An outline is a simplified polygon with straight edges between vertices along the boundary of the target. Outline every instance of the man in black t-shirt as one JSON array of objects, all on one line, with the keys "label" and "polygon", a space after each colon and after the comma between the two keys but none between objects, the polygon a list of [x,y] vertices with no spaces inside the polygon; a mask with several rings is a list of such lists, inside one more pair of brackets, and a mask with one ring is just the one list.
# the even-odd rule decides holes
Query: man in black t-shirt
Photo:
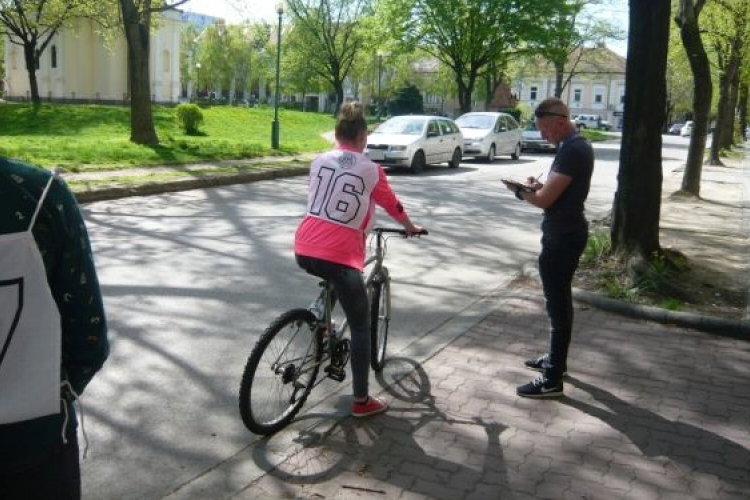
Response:
[{"label": "man in black t-shirt", "polygon": [[534,191],[527,191],[518,186],[505,182],[506,187],[515,192],[516,197],[545,210],[542,225],[542,248],[539,258],[539,270],[543,286],[547,313],[550,320],[550,348],[548,353],[525,362],[526,367],[543,372],[542,376],[517,388],[518,396],[539,398],[560,396],[563,392],[563,377],[567,372],[567,358],[573,323],[572,279],[588,237],[588,224],[584,212],[584,203],[588,195],[594,163],[593,149],[589,141],[579,135],[570,119],[567,106],[558,98],[547,98],[535,110],[536,124],[545,139],[559,147],[545,185],[533,177],[527,178],[527,183]]}]

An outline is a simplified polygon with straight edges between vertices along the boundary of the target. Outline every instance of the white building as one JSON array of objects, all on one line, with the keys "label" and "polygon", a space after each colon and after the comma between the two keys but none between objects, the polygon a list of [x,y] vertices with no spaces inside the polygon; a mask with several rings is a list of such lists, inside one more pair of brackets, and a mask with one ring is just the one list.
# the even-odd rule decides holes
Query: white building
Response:
[{"label": "white building", "polygon": [[[573,76],[560,97],[570,108],[571,115],[584,114],[598,115],[613,124],[614,128],[621,128],[624,105],[626,59],[603,46],[585,49],[573,72]],[[513,84],[513,90],[520,102],[526,103],[534,109],[542,100],[555,94],[555,74],[551,65],[544,63],[535,65],[533,70],[526,69],[518,72]],[[577,56],[577,52],[565,67],[568,72]]]},{"label": "white building", "polygon": [[[106,48],[104,39],[96,33],[94,23],[83,19],[76,22],[74,28],[59,30],[40,58],[39,67],[36,72],[40,97],[44,100],[97,102],[123,102],[128,100],[127,49],[124,35],[116,40],[110,50]],[[178,11],[163,12],[157,28],[151,35],[150,69],[152,98],[155,102],[174,103],[180,100],[180,42],[183,26],[182,13]],[[30,84],[22,47],[5,40],[5,98],[9,100],[25,100],[30,98]]]}]

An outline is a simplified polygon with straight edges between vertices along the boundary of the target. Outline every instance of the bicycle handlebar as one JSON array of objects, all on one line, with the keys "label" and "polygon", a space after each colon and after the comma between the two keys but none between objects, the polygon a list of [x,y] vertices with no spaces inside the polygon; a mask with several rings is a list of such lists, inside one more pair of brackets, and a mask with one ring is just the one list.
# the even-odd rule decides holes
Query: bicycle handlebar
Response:
[{"label": "bicycle handlebar", "polygon": [[[403,236],[409,236],[406,230],[398,228],[376,227],[372,229],[373,232],[381,234],[386,233],[390,233],[399,234]],[[413,233],[413,235],[419,236],[423,235],[427,235],[430,233],[426,229],[422,229],[419,233]]]}]

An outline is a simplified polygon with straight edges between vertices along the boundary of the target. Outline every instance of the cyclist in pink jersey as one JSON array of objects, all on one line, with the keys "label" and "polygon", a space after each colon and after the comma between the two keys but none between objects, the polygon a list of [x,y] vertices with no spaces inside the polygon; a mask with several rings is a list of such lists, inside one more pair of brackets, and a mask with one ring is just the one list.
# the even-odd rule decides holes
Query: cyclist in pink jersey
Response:
[{"label": "cyclist in pink jersey", "polygon": [[337,147],[331,151],[320,155],[311,163],[307,212],[295,234],[295,254],[297,262],[303,269],[332,283],[351,329],[351,361],[354,396],[351,411],[353,416],[360,417],[384,412],[388,406],[385,401],[369,395],[368,386],[370,359],[370,317],[365,284],[362,275],[365,257],[365,247],[367,232],[373,220],[375,205],[379,205],[410,234],[420,233],[421,228],[413,224],[389,184],[382,168],[367,158],[363,153],[367,140],[367,128],[362,105],[351,101],[341,106],[335,129]]}]

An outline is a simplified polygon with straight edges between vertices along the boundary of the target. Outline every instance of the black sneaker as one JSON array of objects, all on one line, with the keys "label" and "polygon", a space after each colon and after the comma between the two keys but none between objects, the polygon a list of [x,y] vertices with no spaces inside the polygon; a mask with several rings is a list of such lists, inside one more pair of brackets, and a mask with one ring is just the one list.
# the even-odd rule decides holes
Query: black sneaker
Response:
[{"label": "black sneaker", "polygon": [[526,384],[517,387],[517,395],[530,398],[545,398],[558,397],[563,395],[563,382],[561,381],[555,383],[548,379],[542,376]]},{"label": "black sneaker", "polygon": [[[547,362],[549,358],[549,354],[545,354],[537,358],[526,360],[524,363],[525,367],[536,371],[543,372]],[[568,374],[566,369],[563,371],[562,376],[566,376]]]}]

